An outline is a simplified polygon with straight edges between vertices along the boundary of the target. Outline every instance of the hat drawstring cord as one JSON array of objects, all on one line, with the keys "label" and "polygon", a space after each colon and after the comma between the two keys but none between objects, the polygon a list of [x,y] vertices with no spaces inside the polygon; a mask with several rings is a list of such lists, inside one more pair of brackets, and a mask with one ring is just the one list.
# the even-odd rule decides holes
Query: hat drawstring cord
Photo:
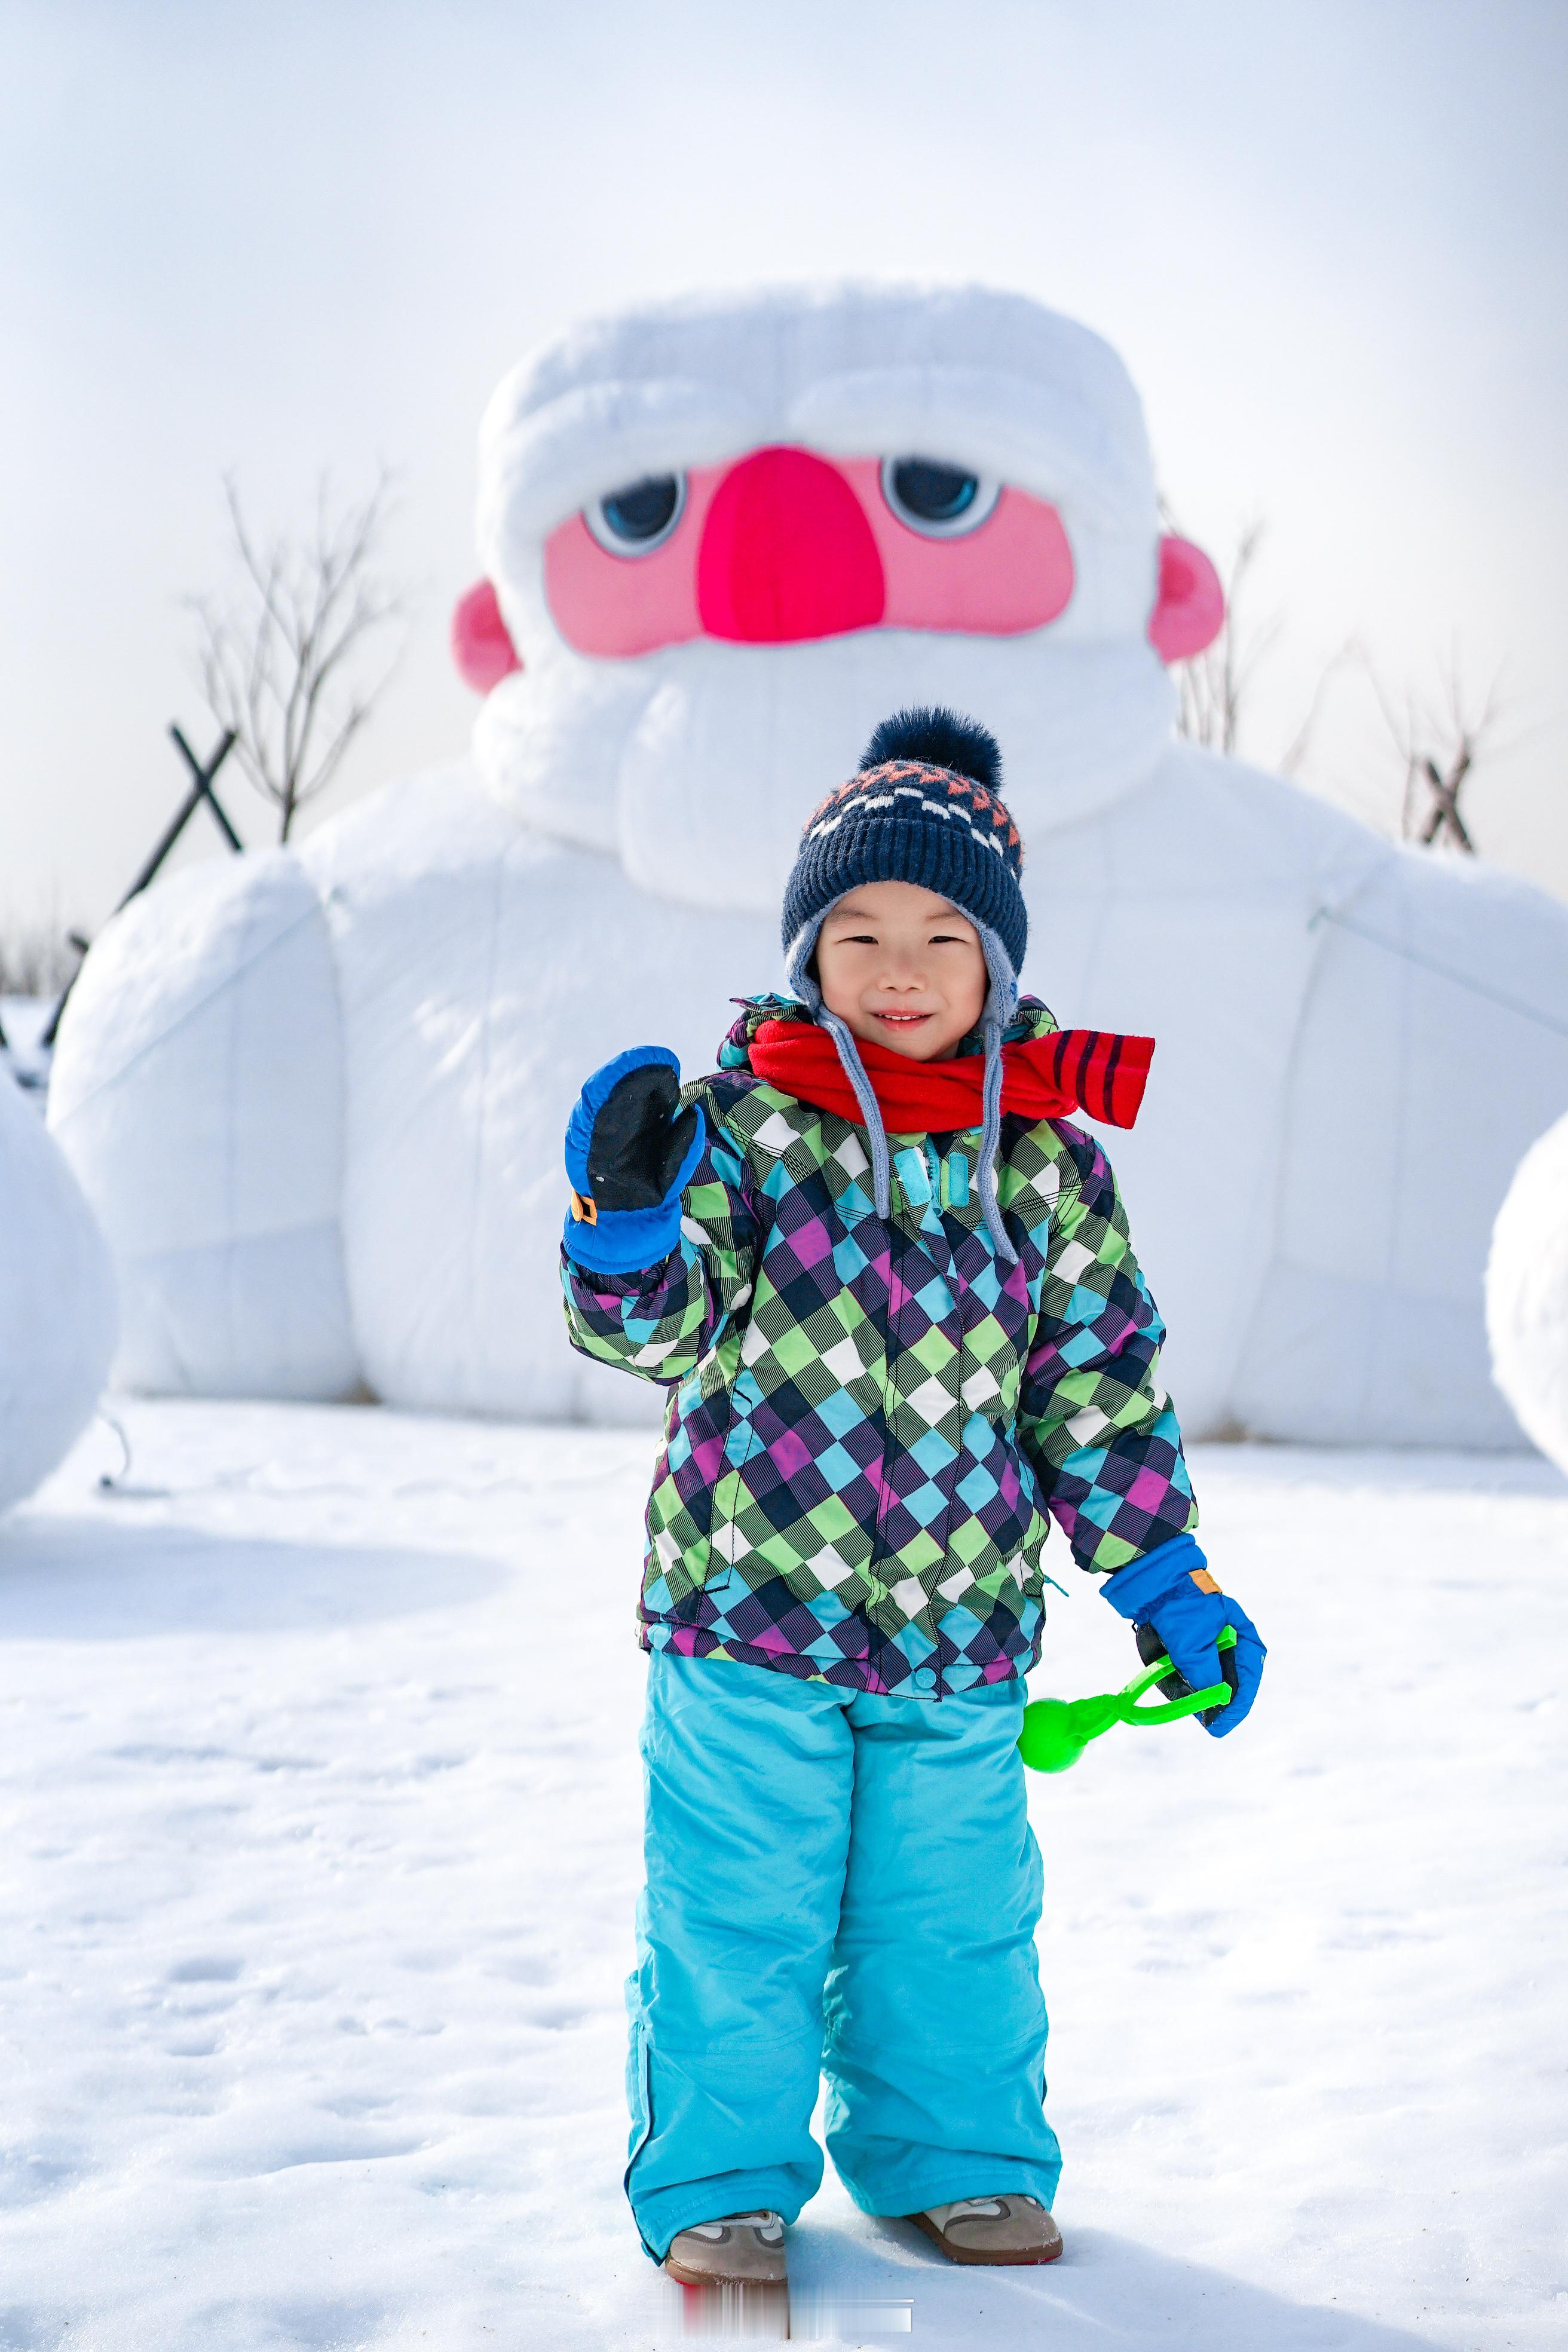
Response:
[{"label": "hat drawstring cord", "polygon": [[841,1066],[860,1107],[870,1150],[875,1210],[879,1217],[887,1220],[890,1215],[890,1158],[886,1130],[877,1097],[860,1057],[854,1036],[843,1020],[819,1003],[816,1018],[833,1038]]}]

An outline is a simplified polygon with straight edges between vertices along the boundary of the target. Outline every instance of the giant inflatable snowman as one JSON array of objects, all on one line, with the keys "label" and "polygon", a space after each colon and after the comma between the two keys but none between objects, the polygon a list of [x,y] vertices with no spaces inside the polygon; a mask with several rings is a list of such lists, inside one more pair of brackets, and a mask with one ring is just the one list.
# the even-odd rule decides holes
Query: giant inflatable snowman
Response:
[{"label": "giant inflatable snowman", "polygon": [[805,813],[852,769],[873,723],[904,702],[951,702],[995,731],[1028,854],[1029,983],[1068,1021],[1154,1033],[1161,1045],[1139,1129],[1113,1144],[1141,1253],[1172,1328],[1167,1370],[1189,1429],[1326,1440],[1517,1444],[1488,1372],[1481,1276],[1490,1223],[1524,1145],[1568,1104],[1568,1043],[1540,1010],[1568,1002],[1568,911],[1518,882],[1404,854],[1290,785],[1175,741],[1166,660],[1200,649],[1222,617],[1215,574],[1196,550],[1162,537],[1138,397],[1117,355],[1089,331],[1023,299],[984,291],[858,288],[751,294],[640,310],[573,331],[504,382],[481,428],[479,590],[459,608],[458,655],[484,699],[469,761],[384,789],[291,849],[203,868],[137,901],[95,948],[73,998],[56,1063],[54,1124],[112,1239],[126,1297],[122,1379],[153,1389],[330,1397],[364,1389],[404,1406],[618,1418],[626,1388],[566,1351],[556,1290],[563,1124],[581,1077],[629,1043],[668,1043],[692,1073],[710,1066],[734,994],[777,981],[780,887]]},{"label": "giant inflatable snowman", "polygon": [[115,1342],[115,1301],[109,1254],[70,1172],[0,1056],[0,1514],[26,1496],[57,1465],[89,1419],[106,1379]]}]

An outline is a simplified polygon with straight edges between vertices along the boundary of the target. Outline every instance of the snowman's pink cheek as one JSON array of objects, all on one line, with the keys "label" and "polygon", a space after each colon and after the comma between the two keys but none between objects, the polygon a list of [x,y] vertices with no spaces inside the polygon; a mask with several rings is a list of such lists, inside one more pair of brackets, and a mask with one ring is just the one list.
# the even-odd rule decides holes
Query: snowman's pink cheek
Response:
[{"label": "snowman's pink cheek", "polygon": [[698,553],[713,494],[727,467],[695,468],[687,476],[685,503],[675,529],[651,552],[622,556],[609,551],[594,538],[581,512],[558,527],[544,542],[544,591],[551,613],[563,637],[578,652],[599,656],[632,656],[703,635],[697,596]]},{"label": "snowman's pink cheek", "polygon": [[1070,601],[1074,584],[1074,563],[1066,531],[1053,505],[1016,488],[1004,487],[987,518],[969,533],[927,537],[896,517],[883,494],[879,459],[841,460],[841,469],[855,488],[876,540],[886,584],[883,627],[979,635],[1016,635],[1043,626],[1058,618]]}]

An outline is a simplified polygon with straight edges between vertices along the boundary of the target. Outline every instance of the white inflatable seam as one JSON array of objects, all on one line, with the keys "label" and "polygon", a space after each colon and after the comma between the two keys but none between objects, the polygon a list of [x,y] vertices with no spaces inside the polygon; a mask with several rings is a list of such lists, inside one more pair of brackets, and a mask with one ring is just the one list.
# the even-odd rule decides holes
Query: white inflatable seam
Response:
[{"label": "white inflatable seam", "polygon": [[1354,936],[1519,1016],[1532,1021],[1555,1034],[1568,1037],[1568,1022],[1558,1020],[1539,1007],[1491,987],[1473,976],[1458,971],[1352,920],[1334,906],[1319,907],[1309,920],[1309,930],[1327,919]]}]

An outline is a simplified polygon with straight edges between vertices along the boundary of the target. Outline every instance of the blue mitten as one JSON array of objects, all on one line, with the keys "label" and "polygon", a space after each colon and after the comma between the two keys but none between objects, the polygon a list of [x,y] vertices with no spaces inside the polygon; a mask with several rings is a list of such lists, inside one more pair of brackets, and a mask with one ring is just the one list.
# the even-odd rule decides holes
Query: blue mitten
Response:
[{"label": "blue mitten", "polygon": [[[1227,1683],[1232,1694],[1228,1703],[1205,1711],[1197,1718],[1213,1737],[1222,1737],[1237,1727],[1250,1709],[1260,1681],[1266,1649],[1248,1616],[1228,1594],[1204,1592],[1193,1580],[1192,1572],[1205,1568],[1205,1555],[1190,1534],[1172,1539],[1111,1576],[1101,1588],[1111,1605],[1137,1627],[1152,1627],[1173,1668],[1194,1691]],[[1216,1638],[1226,1624],[1236,1631],[1235,1647],[1220,1653]]]},{"label": "blue mitten", "polygon": [[665,1047],[640,1047],[627,1050],[592,1074],[573,1109],[565,1137],[565,1163],[574,1198],[564,1226],[563,1244],[570,1258],[595,1271],[627,1273],[658,1265],[679,1243],[681,1194],[701,1155],[704,1140],[702,1117],[695,1107],[680,1110],[678,1058]]}]

